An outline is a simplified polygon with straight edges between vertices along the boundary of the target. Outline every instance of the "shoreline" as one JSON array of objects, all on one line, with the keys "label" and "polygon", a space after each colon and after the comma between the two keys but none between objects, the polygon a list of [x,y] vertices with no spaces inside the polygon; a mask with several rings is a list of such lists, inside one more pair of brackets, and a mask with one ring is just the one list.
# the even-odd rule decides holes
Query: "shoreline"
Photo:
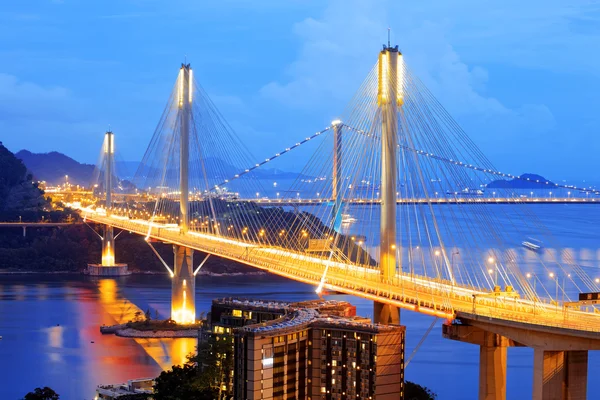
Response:
[{"label": "shoreline", "polygon": [[[32,274],[41,275],[76,275],[91,276],[81,271],[42,271],[22,270],[24,271],[16,270],[0,270],[0,275],[34,275]],[[197,275],[202,276],[222,277],[241,276],[254,276],[267,275],[268,273],[263,271],[249,272],[232,272],[220,273],[208,272],[202,273],[202,271]],[[166,272],[146,271],[131,271],[131,274],[124,276],[139,275],[166,275]],[[98,279],[103,277],[94,277]]]},{"label": "shoreline", "polygon": [[177,329],[164,328],[160,326],[158,326],[148,329],[141,330],[134,327],[129,327],[129,323],[122,323],[124,324],[119,324],[107,326],[104,325],[100,326],[100,331],[102,335],[108,335],[112,334],[119,337],[132,338],[193,338],[197,339],[201,325],[184,327]]}]

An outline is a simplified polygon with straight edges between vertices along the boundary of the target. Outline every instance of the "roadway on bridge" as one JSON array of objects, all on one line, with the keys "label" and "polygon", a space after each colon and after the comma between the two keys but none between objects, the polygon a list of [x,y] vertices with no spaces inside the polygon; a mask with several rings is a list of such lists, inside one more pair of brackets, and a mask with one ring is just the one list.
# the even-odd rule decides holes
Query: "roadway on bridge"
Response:
[{"label": "roadway on bridge", "polygon": [[552,304],[505,296],[492,296],[489,291],[467,287],[428,277],[399,273],[391,282],[382,282],[379,270],[360,265],[333,261],[282,248],[261,246],[231,238],[191,231],[182,234],[177,226],[153,223],[145,220],[136,220],[121,216],[110,216],[87,209],[81,209],[82,216],[89,220],[129,231],[165,242],[179,245],[239,262],[298,281],[317,286],[326,274],[325,287],[334,290],[407,309],[452,320],[462,313],[484,316],[500,321],[513,321],[527,324],[532,329],[554,328],[557,332],[564,331],[573,336],[589,337],[590,332],[600,332],[600,314],[565,308],[558,304]]}]

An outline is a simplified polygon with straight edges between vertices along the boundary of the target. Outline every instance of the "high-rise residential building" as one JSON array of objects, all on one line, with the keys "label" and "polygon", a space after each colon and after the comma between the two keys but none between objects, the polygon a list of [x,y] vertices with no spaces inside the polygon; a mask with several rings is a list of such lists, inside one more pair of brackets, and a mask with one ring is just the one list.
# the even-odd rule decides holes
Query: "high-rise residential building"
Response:
[{"label": "high-rise residential building", "polygon": [[[286,302],[263,300],[254,300],[231,298],[213,300],[208,319],[199,332],[199,348],[212,353],[219,353],[218,357],[224,361],[224,366],[230,366],[229,359],[234,352],[232,336],[235,328],[258,324],[267,324],[299,310],[314,310],[320,314],[341,317],[355,317],[356,307],[346,301],[324,300],[315,300],[299,302]],[[230,374],[228,370],[221,373],[221,380],[215,383],[231,392],[234,390],[234,382],[237,382],[237,376]],[[305,346],[304,339],[300,339],[298,346]],[[306,393],[305,386],[300,386],[300,393]],[[302,371],[307,370],[304,365]],[[201,364],[200,368],[207,367]],[[230,348],[227,343],[232,343]]]},{"label": "high-rise residential building", "polygon": [[405,327],[399,326],[371,324],[362,318],[327,314],[321,307],[321,312],[314,308],[298,308],[292,307],[287,314],[276,320],[246,326],[235,329],[234,398],[246,400],[263,399],[267,400],[292,399],[327,400],[340,399],[377,399],[381,400],[402,399],[404,390],[404,341]]}]

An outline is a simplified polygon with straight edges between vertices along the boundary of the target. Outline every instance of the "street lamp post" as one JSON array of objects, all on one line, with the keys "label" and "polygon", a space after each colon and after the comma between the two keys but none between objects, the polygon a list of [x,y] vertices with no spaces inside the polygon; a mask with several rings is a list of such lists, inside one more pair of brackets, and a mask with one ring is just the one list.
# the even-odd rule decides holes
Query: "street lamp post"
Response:
[{"label": "street lamp post", "polygon": [[453,263],[454,257],[455,255],[459,255],[459,251],[457,249],[456,251],[451,253],[451,282],[453,286],[455,281],[454,272],[454,261]]},{"label": "street lamp post", "polygon": [[491,275],[492,273],[494,276],[494,289],[497,285],[497,279],[498,271],[497,264],[495,258],[489,256],[488,261],[490,264],[494,264],[494,269],[488,269],[488,273]]},{"label": "street lamp post", "polygon": [[552,272],[550,272],[549,275],[550,278],[555,280],[556,284],[556,292],[555,299],[556,307],[558,310],[558,285],[559,285],[558,281],[558,277]]},{"label": "street lamp post", "polygon": [[534,299],[533,297],[534,303],[534,315],[535,315],[537,299],[536,284],[537,277],[535,274],[527,273],[526,276],[529,279],[533,277],[533,287]]},{"label": "street lamp post", "polygon": [[569,200],[570,198],[571,192],[569,190],[568,195]]}]

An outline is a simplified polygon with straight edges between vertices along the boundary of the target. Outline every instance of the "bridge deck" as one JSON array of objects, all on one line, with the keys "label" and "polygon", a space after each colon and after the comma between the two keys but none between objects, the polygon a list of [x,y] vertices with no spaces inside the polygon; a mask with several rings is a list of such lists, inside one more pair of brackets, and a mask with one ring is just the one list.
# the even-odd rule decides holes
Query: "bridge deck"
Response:
[{"label": "bridge deck", "polygon": [[[474,197],[458,197],[422,198],[401,198],[396,201],[397,204],[437,204],[441,205],[450,204],[600,204],[600,197],[569,197],[565,198],[559,197]],[[318,205],[333,202],[333,199],[320,198],[312,199],[264,199],[246,199],[240,201],[251,201],[263,205]],[[344,204],[363,205],[369,205],[380,204],[380,199],[343,199]]]},{"label": "bridge deck", "polygon": [[383,282],[379,270],[362,265],[332,261],[303,253],[275,247],[266,247],[236,239],[196,232],[180,233],[179,228],[118,216],[108,216],[84,209],[81,215],[89,220],[129,231],[165,242],[176,244],[229,259],[298,281],[317,286],[326,273],[325,288],[419,312],[452,320],[459,313],[470,313],[496,320],[524,322],[533,329],[553,327],[587,335],[591,332],[600,332],[600,313],[568,309],[558,305],[506,297],[489,297],[489,292],[409,273],[398,273],[392,281]]}]

